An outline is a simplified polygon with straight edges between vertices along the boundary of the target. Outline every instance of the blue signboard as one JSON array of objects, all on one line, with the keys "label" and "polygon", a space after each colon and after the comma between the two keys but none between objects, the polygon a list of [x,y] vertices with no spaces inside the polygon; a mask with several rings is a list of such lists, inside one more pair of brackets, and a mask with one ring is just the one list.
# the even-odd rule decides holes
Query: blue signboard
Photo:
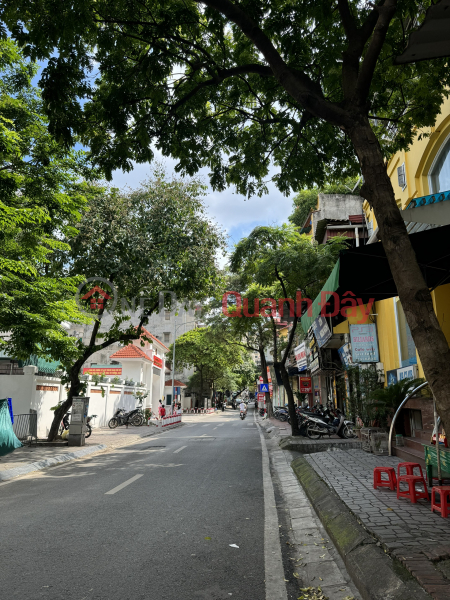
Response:
[{"label": "blue signboard", "polygon": [[346,343],[338,349],[338,353],[340,357],[342,363],[346,369],[352,365],[352,360],[350,346],[348,343]]},{"label": "blue signboard", "polygon": [[269,384],[263,383],[261,384],[259,384],[259,392],[262,393],[268,393],[269,391]]},{"label": "blue signboard", "polygon": [[313,333],[319,347],[323,347],[327,341],[331,338],[332,335],[325,317],[323,316],[319,316],[313,321],[312,326]]},{"label": "blue signboard", "polygon": [[365,323],[367,324],[354,325],[350,325],[350,331],[352,350],[352,359],[354,363],[374,363],[379,362],[379,358],[377,338],[376,325],[372,323]]},{"label": "blue signboard", "polygon": [[397,383],[398,379],[397,373],[397,369],[395,369],[393,370],[387,371],[387,384],[388,388],[389,386]]}]

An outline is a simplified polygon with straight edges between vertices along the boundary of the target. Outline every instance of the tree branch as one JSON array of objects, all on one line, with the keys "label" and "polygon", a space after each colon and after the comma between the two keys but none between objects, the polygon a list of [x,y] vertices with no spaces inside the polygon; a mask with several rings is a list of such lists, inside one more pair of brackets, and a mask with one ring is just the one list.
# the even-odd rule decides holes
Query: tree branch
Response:
[{"label": "tree branch", "polygon": [[378,19],[361,67],[356,86],[355,94],[355,98],[360,106],[365,104],[369,93],[373,76],[380,53],[383,46],[390,23],[396,11],[397,0],[386,0],[386,2],[376,8],[379,14]]},{"label": "tree branch", "polygon": [[307,110],[313,114],[333,124],[350,128],[353,120],[344,108],[325,99],[320,85],[311,80],[311,78],[302,71],[289,67],[271,41],[252,18],[238,5],[234,4],[229,0],[197,0],[198,2],[215,10],[237,25],[248,39],[252,42],[265,58],[277,80],[291,96],[295,99]]}]

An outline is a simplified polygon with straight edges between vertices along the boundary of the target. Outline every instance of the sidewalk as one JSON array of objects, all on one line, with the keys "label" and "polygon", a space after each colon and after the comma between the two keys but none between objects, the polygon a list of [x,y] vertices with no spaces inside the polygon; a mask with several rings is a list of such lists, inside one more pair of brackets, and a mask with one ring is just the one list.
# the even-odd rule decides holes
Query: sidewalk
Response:
[{"label": "sidewalk", "polygon": [[433,514],[430,509],[430,502],[419,500],[416,505],[405,499],[397,500],[396,493],[386,488],[373,489],[373,469],[377,466],[396,466],[402,460],[395,457],[375,456],[360,450],[337,450],[305,455],[301,458],[307,462],[327,485],[335,493],[367,531],[378,540],[378,544],[393,558],[402,563],[428,593],[436,600],[444,600],[450,598],[450,519],[444,519],[438,514]]},{"label": "sidewalk", "polygon": [[172,429],[175,425],[162,431],[154,426],[129,427],[128,429],[121,427],[113,430],[106,428],[94,428],[84,447],[64,446],[51,447],[47,446],[24,446],[7,455],[0,458],[0,481],[7,481],[19,476],[90,455],[98,452],[112,450],[119,447],[136,443],[142,439]]}]

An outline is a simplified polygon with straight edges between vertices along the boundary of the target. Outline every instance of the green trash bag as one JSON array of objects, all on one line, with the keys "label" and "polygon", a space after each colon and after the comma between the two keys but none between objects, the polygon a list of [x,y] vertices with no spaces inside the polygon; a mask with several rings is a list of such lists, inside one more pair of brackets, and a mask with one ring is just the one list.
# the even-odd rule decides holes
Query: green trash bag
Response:
[{"label": "green trash bag", "polygon": [[3,456],[22,446],[22,444],[16,436],[13,430],[7,399],[0,399],[0,456]]}]

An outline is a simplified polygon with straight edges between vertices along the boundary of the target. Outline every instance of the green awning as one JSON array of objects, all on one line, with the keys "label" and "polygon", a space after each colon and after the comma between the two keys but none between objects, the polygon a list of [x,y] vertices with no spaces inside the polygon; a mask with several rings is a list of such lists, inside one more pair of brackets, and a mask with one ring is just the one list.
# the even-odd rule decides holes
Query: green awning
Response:
[{"label": "green awning", "polygon": [[301,318],[301,324],[304,331],[306,333],[314,321],[320,314],[322,306],[320,307],[322,290],[330,293],[325,297],[328,299],[333,291],[334,292],[339,288],[339,282],[340,260],[338,260],[332,272],[323,287],[321,291],[312,303],[312,316],[308,316],[308,310]]}]

